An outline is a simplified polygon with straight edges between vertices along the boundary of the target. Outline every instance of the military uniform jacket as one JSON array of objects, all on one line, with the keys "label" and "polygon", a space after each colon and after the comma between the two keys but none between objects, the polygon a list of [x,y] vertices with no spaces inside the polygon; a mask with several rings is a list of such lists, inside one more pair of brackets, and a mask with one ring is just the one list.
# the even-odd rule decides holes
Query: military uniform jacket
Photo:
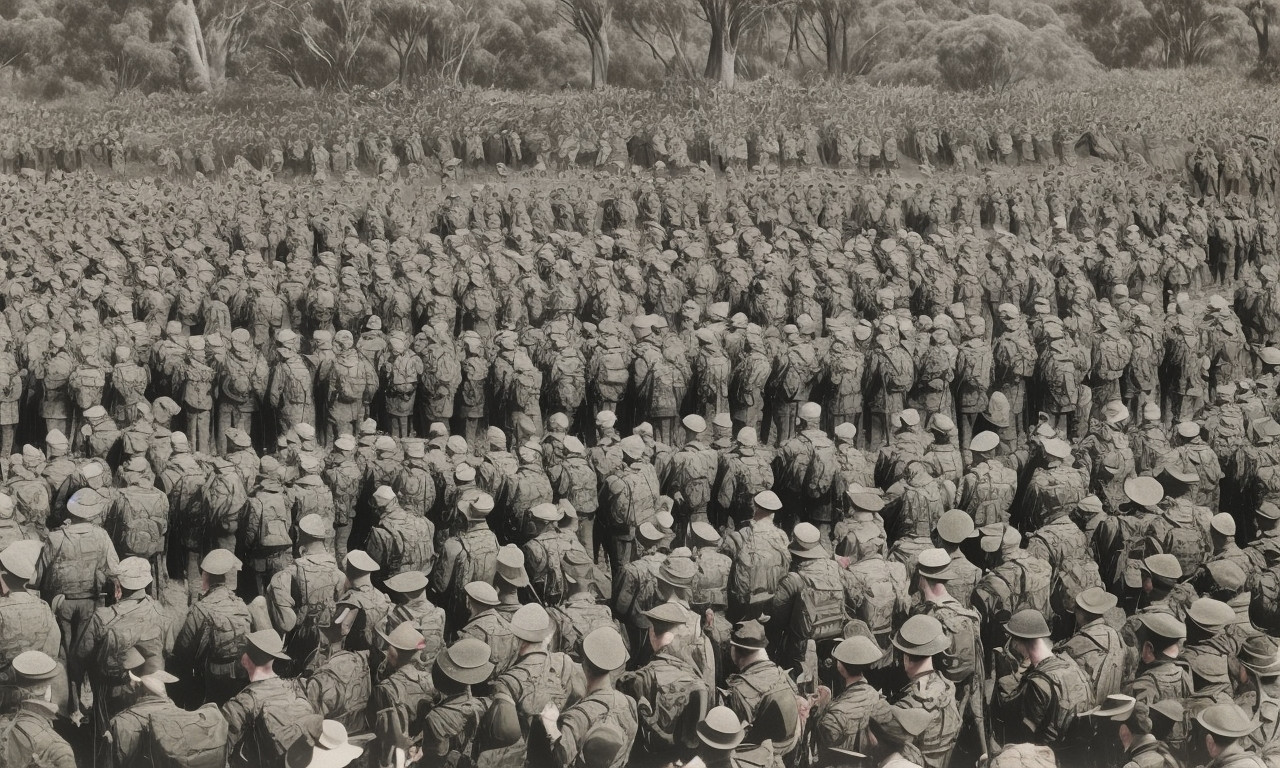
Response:
[{"label": "military uniform jacket", "polygon": [[[369,704],[369,712],[381,759],[385,759],[394,747],[406,747],[419,741],[419,718],[424,708],[436,702],[440,697],[432,683],[431,672],[420,668],[414,663],[407,663],[392,672],[373,689]],[[397,744],[397,734],[401,740]]]},{"label": "military uniform jacket", "polygon": [[118,768],[129,766],[152,766],[151,757],[147,749],[150,743],[151,719],[168,717],[181,709],[168,698],[143,689],[135,703],[112,718],[108,728],[108,750],[111,757],[109,765]]},{"label": "military uniform jacket", "polygon": [[31,650],[40,650],[56,660],[60,652],[61,633],[51,608],[45,601],[25,591],[14,591],[0,599],[0,669],[7,669],[9,664],[21,653]]},{"label": "military uniform jacket", "polygon": [[257,745],[248,743],[254,739],[253,730],[264,709],[272,703],[289,698],[305,698],[304,693],[297,681],[274,677],[251,682],[222,707],[222,712],[228,723],[228,744],[230,748],[229,766],[256,766]]},{"label": "military uniform jacket", "polygon": [[177,673],[193,671],[198,675],[229,675],[244,678],[238,662],[243,651],[243,638],[251,629],[252,620],[246,604],[225,585],[219,585],[204,595],[192,605],[174,643],[173,656]]},{"label": "military uniform jacket", "polygon": [[773,742],[776,756],[786,755],[794,745],[798,734],[796,727],[793,723],[783,723],[784,733],[760,733],[755,726],[762,705],[770,694],[785,693],[797,694],[798,689],[788,673],[776,664],[766,659],[752,664],[726,680],[728,693],[725,704],[734,711],[743,722],[748,724],[746,741],[758,744],[767,739]]},{"label": "military uniform jacket", "polygon": [[1068,560],[1087,557],[1088,542],[1082,530],[1068,517],[1064,516],[1043,525],[1031,535],[1026,548],[1028,552],[1050,562],[1056,571]]},{"label": "military uniform jacket", "polygon": [[1171,698],[1182,699],[1192,695],[1192,686],[1190,673],[1185,663],[1179,660],[1161,658],[1139,670],[1136,678],[1129,687],[1130,695],[1142,702],[1149,704]]},{"label": "military uniform jacket", "polygon": [[1135,735],[1135,741],[1125,753],[1124,757],[1126,761],[1122,768],[1181,768],[1180,764],[1167,746],[1149,734]]},{"label": "military uniform jacket", "polygon": [[593,725],[600,722],[609,722],[620,730],[624,737],[625,743],[615,759],[607,768],[622,768],[628,764],[639,725],[637,706],[634,699],[610,687],[588,693],[582,700],[562,712],[557,725],[562,737],[553,744],[553,755],[558,768],[566,768],[580,764],[580,754],[583,741]]},{"label": "military uniform jacket", "polygon": [[1101,617],[1079,628],[1075,634],[1055,647],[1054,652],[1073,659],[1092,683],[1095,693],[1095,702],[1101,702],[1106,696],[1120,691],[1124,665],[1124,644],[1119,632],[1108,624]]},{"label": "military uniform jacket", "polygon": [[0,760],[4,765],[19,768],[34,766],[41,768],[77,768],[75,755],[69,744],[55,732],[50,714],[39,708],[38,704],[23,704],[17,712],[0,717]]},{"label": "military uniform jacket", "polygon": [[41,594],[54,595],[62,594],[68,599],[94,599],[103,592],[119,565],[115,547],[105,530],[89,522],[72,522],[59,529],[51,532],[40,557],[34,582],[40,585]]},{"label": "military uniform jacket", "polygon": [[[891,702],[892,706],[923,709],[935,713],[935,718],[926,730],[915,741],[924,756],[926,768],[942,768],[944,759],[955,743],[961,723],[960,715],[955,696],[955,686],[937,670],[919,676],[900,689]],[[891,730],[896,727],[891,718],[891,713],[886,712],[876,723]]]},{"label": "military uniform jacket", "polygon": [[868,749],[867,738],[868,726],[874,718],[887,716],[888,703],[882,694],[865,681],[858,681],[849,686],[818,715],[815,727],[815,733],[819,747],[841,749],[864,752]]},{"label": "military uniform jacket", "polygon": [[515,662],[519,649],[520,641],[514,635],[507,620],[495,608],[481,612],[473,617],[469,623],[460,630],[458,640],[468,636],[485,642],[491,647],[491,660],[495,665],[494,676],[506,671]]}]

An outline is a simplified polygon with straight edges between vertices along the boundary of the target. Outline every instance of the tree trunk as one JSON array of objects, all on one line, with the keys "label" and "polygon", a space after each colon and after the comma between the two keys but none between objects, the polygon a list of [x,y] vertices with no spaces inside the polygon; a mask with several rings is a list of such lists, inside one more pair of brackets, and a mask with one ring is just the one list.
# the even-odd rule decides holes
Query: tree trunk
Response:
[{"label": "tree trunk", "polygon": [[198,17],[192,0],[185,0],[174,5],[167,17],[170,38],[186,59],[188,70],[189,87],[195,92],[203,93],[211,90],[212,85],[207,57]]},{"label": "tree trunk", "polygon": [[736,83],[736,41],[731,40],[729,32],[720,20],[715,19],[711,26],[711,38],[708,53],[708,59],[704,77],[716,81],[727,89],[733,89]]},{"label": "tree trunk", "polygon": [[230,41],[233,33],[231,28],[220,25],[216,25],[206,31],[205,38],[205,47],[210,84],[213,89],[221,88],[225,84],[227,64],[230,54]]},{"label": "tree trunk", "polygon": [[607,85],[610,56],[610,47],[607,29],[602,25],[597,31],[594,40],[590,41],[591,67],[591,86],[593,90],[603,89]]}]

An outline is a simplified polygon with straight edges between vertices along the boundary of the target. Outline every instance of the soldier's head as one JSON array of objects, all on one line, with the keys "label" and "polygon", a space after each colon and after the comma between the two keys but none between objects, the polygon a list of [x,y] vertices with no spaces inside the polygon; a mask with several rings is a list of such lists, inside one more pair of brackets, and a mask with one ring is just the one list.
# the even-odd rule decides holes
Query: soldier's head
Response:
[{"label": "soldier's head", "polygon": [[0,552],[0,596],[5,596],[14,592],[27,591],[27,585],[34,576],[42,547],[38,541],[24,539],[14,542]]},{"label": "soldier's head", "polygon": [[917,743],[920,736],[927,730],[938,715],[936,711],[912,707],[890,707],[890,719],[886,722],[871,721],[868,729],[866,746],[863,748],[869,765],[878,765],[891,755]]},{"label": "soldier's head", "polygon": [[369,582],[371,574],[380,570],[380,566],[364,550],[350,550],[344,560],[344,571],[347,587]]},{"label": "soldier's head", "polygon": [[417,657],[419,652],[426,647],[426,642],[424,637],[411,622],[405,621],[398,625],[389,633],[378,632],[386,644],[386,656],[387,662],[391,668],[397,669],[414,661]]},{"label": "soldier's head", "polygon": [[1170,554],[1156,554],[1141,560],[1138,565],[1142,580],[1142,590],[1149,595],[1152,600],[1164,599],[1183,576],[1181,565],[1175,556]]},{"label": "soldier's head", "polygon": [[1138,633],[1139,656],[1143,663],[1149,664],[1159,659],[1177,658],[1180,653],[1180,646],[1187,636],[1185,624],[1167,613],[1158,610],[1136,614],[1141,624]]},{"label": "soldier's head", "polygon": [[951,643],[938,620],[925,614],[918,614],[911,617],[901,625],[891,640],[892,644],[900,653],[902,665],[908,676],[913,679],[922,674],[933,669],[933,656],[950,648]]},{"label": "soldier's head", "polygon": [[1108,721],[1117,729],[1117,734],[1123,749],[1127,750],[1136,738],[1152,732],[1152,717],[1148,705],[1124,694],[1109,694],[1101,704],[1087,713],[1100,722],[1098,729],[1100,734],[1106,733],[1102,726]]},{"label": "soldier's head", "polygon": [[200,565],[202,592],[207,592],[228,582],[230,575],[240,570],[242,562],[226,549],[215,549],[205,556]]},{"label": "soldier's head", "polygon": [[114,576],[115,594],[117,600],[124,596],[139,594],[144,592],[153,582],[152,566],[148,560],[138,557],[130,557],[121,560]]},{"label": "soldier's head", "polygon": [[[491,584],[487,582],[474,581],[467,583],[464,587],[470,617],[474,617],[491,610],[499,605],[500,599],[497,589]],[[499,554],[500,558],[502,554],[500,550]],[[500,569],[503,564],[499,563]]]},{"label": "soldier's head", "polygon": [[730,639],[730,656],[736,668],[742,670],[754,662],[767,658],[767,652],[768,642],[764,627],[759,621],[754,619],[738,622],[733,628]]},{"label": "soldier's head", "polygon": [[35,704],[43,708],[52,716],[58,712],[59,705],[54,696],[55,679],[62,673],[59,665],[53,658],[38,650],[29,650],[18,655],[11,663],[13,671],[14,683],[19,692],[20,699],[28,705]]},{"label": "soldier's head", "polygon": [[404,604],[418,599],[423,595],[428,585],[428,580],[426,574],[420,571],[404,571],[384,581],[384,587],[396,604]]},{"label": "soldier's head", "polygon": [[240,662],[251,680],[275,676],[273,667],[276,661],[291,661],[290,657],[284,653],[284,644],[280,635],[273,630],[268,629],[250,633],[245,636],[245,643]]},{"label": "soldier's head", "polygon": [[49,458],[56,458],[64,456],[69,452],[70,445],[68,439],[60,430],[54,429],[47,433],[45,441]]},{"label": "soldier's head", "polygon": [[1192,736],[1188,747],[1192,757],[1199,764],[1215,761],[1224,752],[1232,748],[1240,740],[1245,739],[1259,727],[1259,722],[1234,703],[1220,703],[1209,706],[1195,715],[1192,731]]},{"label": "soldier's head", "polygon": [[832,654],[836,670],[847,685],[863,678],[872,665],[879,663],[885,657],[885,652],[870,638],[864,635],[856,635],[843,640],[833,649]]},{"label": "soldier's head", "polygon": [[1020,658],[1028,661],[1034,665],[1052,655],[1052,647],[1049,639],[1050,631],[1042,613],[1033,608],[1015,612],[1005,624],[1004,628],[1012,648]]}]

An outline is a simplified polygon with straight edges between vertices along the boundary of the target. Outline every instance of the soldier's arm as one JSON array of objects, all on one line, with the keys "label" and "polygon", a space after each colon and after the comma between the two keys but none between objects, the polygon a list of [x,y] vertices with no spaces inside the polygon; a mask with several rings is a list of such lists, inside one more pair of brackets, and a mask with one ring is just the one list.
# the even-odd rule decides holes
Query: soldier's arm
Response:
[{"label": "soldier's arm", "polygon": [[460,547],[455,540],[450,540],[445,543],[438,561],[431,574],[430,585],[430,592],[438,602],[442,602],[451,583],[457,559],[460,553]]},{"label": "soldier's arm", "polygon": [[228,724],[228,733],[227,742],[229,754],[233,752],[240,743],[242,738],[242,733],[246,726],[250,714],[246,704],[239,695],[226,703],[222,708],[222,713]]},{"label": "soldier's arm", "polygon": [[141,723],[130,714],[124,713],[113,719],[106,733],[101,754],[105,768],[126,768],[134,763],[142,738]]},{"label": "soldier's arm", "polygon": [[587,713],[581,708],[576,707],[562,713],[557,726],[561,737],[553,743],[552,752],[556,765],[560,768],[566,768],[576,763],[579,754],[581,741],[590,727],[592,723]]},{"label": "soldier's arm", "polygon": [[174,641],[172,656],[175,674],[180,674],[194,670],[197,651],[201,637],[201,617],[197,605],[192,606],[188,611],[184,621]]},{"label": "soldier's arm", "polygon": [[799,575],[793,572],[787,574],[779,584],[770,601],[769,606],[766,610],[770,617],[769,625],[774,625],[775,621],[779,624],[785,625],[791,620],[793,602],[798,596],[803,587],[803,581]]},{"label": "soldier's arm", "polygon": [[71,651],[71,657],[68,661],[68,672],[70,681],[74,683],[82,681],[86,672],[94,657],[105,632],[103,620],[99,612],[95,612],[88,625]]}]

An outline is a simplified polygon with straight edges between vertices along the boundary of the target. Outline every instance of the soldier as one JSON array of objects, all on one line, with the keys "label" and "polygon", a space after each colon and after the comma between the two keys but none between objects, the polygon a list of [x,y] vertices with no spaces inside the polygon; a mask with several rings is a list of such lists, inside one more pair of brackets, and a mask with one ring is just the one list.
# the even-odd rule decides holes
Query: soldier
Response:
[{"label": "soldier", "polygon": [[539,715],[547,736],[553,763],[558,768],[568,768],[582,764],[584,754],[601,726],[606,726],[620,737],[620,744],[611,758],[602,759],[599,764],[608,768],[621,768],[628,763],[639,725],[635,700],[613,688],[611,674],[626,664],[627,652],[620,635],[613,628],[601,627],[584,636],[582,668],[585,678],[585,694],[581,700],[562,711],[553,705],[545,708]]},{"label": "soldier", "polygon": [[18,703],[0,715],[0,755],[4,755],[7,761],[26,761],[30,765],[50,766],[50,768],[76,768],[77,763],[72,747],[55,731],[54,722],[59,709],[54,699],[54,682],[61,671],[56,661],[42,652],[33,650],[21,654],[13,660],[14,684],[18,691]]},{"label": "soldier", "polygon": [[381,566],[378,572],[381,580],[408,571],[431,572],[435,557],[434,548],[435,526],[426,518],[410,514],[400,505],[394,491],[388,486],[382,485],[372,494],[377,516],[377,522],[367,538],[366,551],[371,558]]},{"label": "soldier", "polygon": [[887,730],[893,729],[895,710],[912,709],[927,712],[933,715],[926,729],[921,732],[917,743],[924,759],[923,766],[933,768],[944,765],[955,744],[960,726],[960,718],[953,684],[934,668],[933,657],[945,651],[949,641],[939,622],[930,616],[916,615],[904,622],[893,638],[893,646],[901,652],[903,668],[910,682],[890,699],[891,707],[874,717],[872,722]]},{"label": "soldier", "polygon": [[333,555],[324,547],[333,530],[319,515],[310,514],[301,517],[297,524],[297,555],[290,564],[272,576],[263,595],[270,626],[284,637],[287,654],[301,661],[309,658],[319,642],[319,628],[329,623],[336,603],[344,589],[345,577]]},{"label": "soldier", "polygon": [[[231,335],[231,345],[229,351],[222,358],[217,380],[218,402],[218,431],[224,436],[230,428],[238,428],[253,435],[253,420],[267,392],[268,372],[266,360],[254,346],[250,331],[238,327]],[[225,452],[225,446],[220,440],[216,446],[219,453]]]},{"label": "soldier", "polygon": [[206,363],[206,344],[203,336],[192,336],[187,339],[188,351],[185,362],[175,376],[181,384],[181,407],[187,418],[186,430],[194,450],[199,453],[213,454],[212,413],[214,405],[215,371]]},{"label": "soldier", "polygon": [[755,331],[748,330],[743,339],[743,354],[736,357],[730,377],[728,392],[729,406],[735,429],[749,428],[758,433],[762,427],[762,420],[765,402],[764,391],[773,368],[765,352],[765,345],[757,326]]},{"label": "soldier", "polygon": [[274,662],[291,660],[284,652],[281,637],[271,630],[260,630],[246,636],[240,663],[245,668],[250,683],[222,707],[228,726],[227,740],[228,764],[232,768],[248,768],[255,765],[264,768],[285,768],[287,755],[304,754],[317,743],[321,734],[322,720],[296,682],[279,677],[274,670]]},{"label": "soldier", "polygon": [[[768,658],[765,628],[755,619],[736,623],[730,639],[730,659],[736,671],[728,677],[726,703],[741,720],[749,724],[747,739],[753,743],[772,742],[774,754],[772,764],[776,768],[795,745],[798,733],[797,692],[796,686],[788,673]],[[769,717],[760,717],[769,708],[777,708]]]},{"label": "soldier", "polygon": [[676,631],[685,623],[685,615],[678,605],[665,602],[643,612],[649,624],[648,643],[652,654],[642,667],[619,677],[617,684],[619,690],[637,701],[640,714],[639,740],[648,750],[671,749],[670,745],[679,745],[685,734],[680,731],[680,724],[685,721],[691,711],[699,713],[705,710],[709,693],[697,669],[676,650]]},{"label": "soldier", "polygon": [[718,459],[716,452],[703,441],[701,436],[706,432],[706,423],[702,416],[692,414],[683,418],[682,424],[685,430],[685,444],[672,455],[665,468],[661,489],[663,494],[672,498],[674,503],[672,512],[676,522],[677,542],[682,543],[689,523],[693,521],[707,521],[712,485],[716,478]]},{"label": "soldier", "polygon": [[376,647],[377,628],[383,626],[392,607],[390,599],[382,592],[375,588],[372,582],[372,574],[379,570],[378,564],[362,550],[351,550],[344,561],[345,586],[336,604],[354,608],[356,612],[347,618],[352,621],[353,647],[359,649],[367,649]]},{"label": "soldier", "polygon": [[973,591],[982,575],[982,569],[970,562],[960,547],[970,539],[978,537],[972,518],[961,509],[950,509],[941,516],[934,528],[933,535],[934,543],[940,548],[947,552],[951,562],[950,568],[951,574],[947,588],[952,597],[962,606],[966,608],[971,604]]},{"label": "soldier", "polygon": [[184,679],[203,682],[204,689],[191,697],[202,703],[224,704],[243,688],[247,682],[245,671],[239,664],[244,638],[251,630],[252,621],[249,609],[233,591],[230,584],[242,563],[228,550],[216,549],[205,556],[201,564],[201,596],[189,609],[175,640],[171,658],[174,669],[182,673]]},{"label": "soldier", "polygon": [[1240,768],[1260,768],[1266,764],[1262,758],[1246,750],[1247,738],[1257,730],[1259,724],[1235,704],[1223,703],[1210,706],[1195,715],[1196,735],[1203,738],[1204,752],[1210,759],[1209,766],[1236,766]]},{"label": "soldier", "polygon": [[146,594],[146,589],[152,581],[151,566],[146,560],[134,557],[121,561],[114,579],[113,590],[115,602],[111,606],[97,609],[72,649],[68,669],[73,688],[87,677],[94,693],[95,726],[102,727],[126,705],[130,689],[127,670],[123,666],[123,659],[129,650],[136,647],[147,658],[166,658],[174,646],[173,626],[165,619],[159,603]]},{"label": "soldier", "polygon": [[494,508],[493,498],[488,493],[479,492],[472,498],[459,498],[458,509],[466,517],[466,529],[447,539],[441,549],[440,557],[432,573],[430,593],[435,601],[446,609],[451,629],[457,630],[470,618],[464,586],[473,581],[491,582],[496,574],[498,546],[496,537],[487,524],[487,518]]},{"label": "soldier", "polygon": [[1053,648],[1056,654],[1070,658],[1074,660],[1092,684],[1095,705],[1102,706],[1106,698],[1120,691],[1124,666],[1124,651],[1119,632],[1104,620],[1104,616],[1116,607],[1117,598],[1100,587],[1092,587],[1077,594],[1075,598],[1075,633]]},{"label": "soldier", "polygon": [[344,558],[347,552],[352,520],[363,477],[354,452],[356,447],[355,439],[347,433],[338,437],[334,442],[334,448],[323,471],[322,477],[332,494],[334,502],[334,550],[337,558]]},{"label": "soldier", "polygon": [[491,651],[491,660],[494,665],[495,674],[501,674],[514,663],[518,649],[518,643],[511,631],[510,622],[497,610],[500,600],[496,589],[490,583],[474,581],[465,585],[469,618],[466,624],[459,629],[458,638],[473,638],[484,642]]},{"label": "soldier", "polygon": [[233,464],[240,475],[242,483],[246,488],[250,488],[257,479],[261,470],[261,460],[253,448],[251,436],[243,430],[236,428],[232,428],[226,433],[227,447],[226,460]]},{"label": "soldier", "polygon": [[354,340],[350,332],[343,330],[334,334],[334,357],[321,363],[317,371],[317,378],[327,395],[324,411],[324,416],[328,423],[329,434],[340,435],[346,433],[354,434],[358,423],[366,417],[368,406],[377,387],[376,372],[354,347]]},{"label": "soldier", "polygon": [[414,412],[418,389],[425,373],[425,368],[422,360],[417,353],[409,349],[404,334],[394,331],[389,338],[389,353],[383,358],[381,371],[383,404],[389,434],[396,438],[406,438],[412,434],[411,418]]},{"label": "soldier", "polygon": [[1029,530],[1034,530],[1043,525],[1045,521],[1058,518],[1063,510],[1070,511],[1088,492],[1088,479],[1082,471],[1066,463],[1072,456],[1072,446],[1064,440],[1050,438],[1043,442],[1045,465],[1033,472],[1025,492],[1026,512],[1020,523]]},{"label": "soldier", "polygon": [[66,332],[59,330],[50,336],[48,355],[44,362],[44,376],[39,413],[45,424],[45,429],[50,432],[56,431],[63,435],[69,434],[72,403],[69,382],[75,366],[74,360],[66,349]]},{"label": "soldier", "polygon": [[50,532],[36,569],[41,594],[60,595],[64,598],[55,609],[62,640],[60,658],[71,659],[72,650],[79,645],[82,633],[92,618],[95,608],[101,605],[112,578],[119,568],[119,561],[109,536],[97,523],[106,511],[106,499],[93,489],[83,489],[76,492],[67,503],[68,522],[58,529]]},{"label": "soldier", "polygon": [[[1166,744],[1153,735],[1152,711],[1147,704],[1138,702],[1133,697],[1120,694],[1109,694],[1089,714],[1096,718],[1118,723],[1118,737],[1127,766],[1135,766],[1139,768],[1179,768],[1181,764]],[[1104,733],[1099,726],[1099,733]]]},{"label": "soldier", "polygon": [[833,522],[832,497],[837,467],[834,444],[820,428],[821,408],[815,403],[807,402],[798,407],[800,431],[796,436],[784,442],[774,460],[774,475],[789,518],[801,509],[806,511],[808,519],[829,537]]},{"label": "soldier", "polygon": [[292,559],[293,542],[290,533],[292,522],[291,510],[280,479],[284,469],[277,465],[263,467],[264,474],[252,494],[243,504],[243,519],[239,526],[241,550],[246,552],[254,579],[255,595],[265,595],[267,585],[277,573],[287,568]]},{"label": "soldier", "polygon": [[114,351],[116,361],[110,376],[110,393],[108,401],[111,405],[112,418],[119,423],[126,424],[132,422],[137,404],[146,402],[146,393],[150,384],[150,369],[137,364],[134,359],[134,350],[128,346],[117,346]]},{"label": "soldier", "polygon": [[739,431],[733,447],[720,458],[714,487],[716,518],[715,523],[719,526],[731,524],[735,528],[748,524],[754,512],[753,500],[756,494],[771,488],[773,484],[773,473],[767,450],[760,447],[755,429],[743,426]]},{"label": "soldier", "polygon": [[117,492],[106,523],[119,554],[125,557],[136,556],[149,560],[159,577],[155,586],[155,595],[158,599],[163,592],[167,569],[166,558],[170,512],[169,498],[155,486],[149,465],[144,457],[134,456],[124,467],[124,476],[128,485]]},{"label": "soldier", "polygon": [[278,433],[286,433],[305,423],[309,424],[316,421],[315,398],[315,372],[299,352],[299,337],[292,330],[282,329],[275,335],[277,361],[271,368],[267,389],[267,401],[276,414]]},{"label": "soldier", "polygon": [[575,536],[564,537],[557,526],[565,516],[565,510],[558,505],[543,503],[529,511],[537,526],[537,534],[523,546],[532,586],[544,606],[556,605],[563,599],[565,591],[563,560],[569,550],[582,548]]},{"label": "soldier", "polygon": [[4,512],[7,506],[10,518],[16,521],[26,535],[43,539],[47,537],[47,528],[51,510],[51,493],[48,483],[38,474],[43,468],[43,454],[29,445],[23,447],[22,460],[11,461],[9,478],[0,488],[4,489],[0,502],[0,512]]},{"label": "soldier", "polygon": [[154,764],[166,759],[180,763],[198,755],[221,761],[225,759],[226,721],[216,708],[208,707],[192,714],[182,709],[170,699],[164,686],[178,682],[179,678],[164,670],[163,659],[147,659],[135,648],[130,648],[123,663],[129,674],[132,704],[109,721],[100,755],[107,766],[120,767],[139,764]]},{"label": "soldier", "polygon": [[922,600],[914,613],[931,616],[940,623],[949,641],[949,648],[937,663],[941,671],[956,687],[962,710],[972,709],[976,721],[981,723],[985,713],[971,694],[975,690],[973,682],[981,682],[981,676],[975,675],[980,664],[984,663],[980,630],[981,615],[975,610],[963,607],[949,592],[950,582],[955,577],[955,569],[949,556],[941,549],[928,549],[921,552],[916,568],[916,585]]},{"label": "soldier", "polygon": [[824,547],[819,529],[808,523],[799,523],[794,529],[790,548],[792,567],[780,582],[767,610],[770,617],[768,628],[774,639],[777,657],[783,665],[796,669],[804,659],[806,643],[811,640],[816,642],[819,656],[826,657],[837,639],[841,638],[847,621],[845,588],[841,570]]},{"label": "soldier", "polygon": [[568,435],[563,442],[565,454],[556,464],[548,468],[548,476],[558,502],[571,504],[579,520],[577,535],[582,547],[589,553],[594,555],[596,543],[594,531],[599,499],[598,478],[586,455],[586,448],[576,436]]},{"label": "soldier", "polygon": [[430,671],[436,657],[444,646],[446,623],[444,610],[430,602],[425,595],[428,582],[426,574],[420,571],[406,571],[388,579],[383,586],[390,592],[395,605],[386,619],[386,632],[391,632],[405,622],[409,623],[424,637],[424,644],[417,657],[419,668]]},{"label": "soldier", "polygon": [[[1186,629],[1182,621],[1164,612],[1155,611],[1137,614],[1141,624],[1136,634],[1139,659],[1137,675],[1126,688],[1129,694],[1148,706],[1165,699],[1186,699],[1193,691],[1190,675],[1185,664],[1178,661],[1180,643],[1186,636]],[[1186,743],[1185,725],[1177,723],[1169,737],[1169,743],[1176,751]]]},{"label": "soldier", "polygon": [[425,638],[406,620],[387,633],[378,632],[386,644],[385,664],[379,672],[380,679],[372,693],[369,708],[374,736],[373,750],[377,753],[382,764],[392,764],[396,748],[407,749],[416,747],[421,735],[416,733],[419,708],[431,702],[436,693],[431,682],[431,674],[419,664],[418,655],[426,646]]},{"label": "soldier", "polygon": [[642,439],[633,435],[622,440],[620,444],[624,465],[606,479],[602,494],[602,506],[606,515],[605,522],[611,547],[609,555],[615,576],[623,565],[634,560],[635,534],[640,525],[649,521],[655,512],[660,491],[660,484],[653,466],[645,460],[646,447]]},{"label": "soldier", "polygon": [[626,624],[630,647],[639,647],[649,626],[648,621],[643,614],[657,602],[657,575],[669,549],[664,541],[664,537],[653,522],[646,522],[638,527],[635,535],[636,559],[623,565],[613,580],[614,589],[611,603],[619,620]]},{"label": "soldier", "polygon": [[1069,658],[1054,655],[1048,640],[1050,631],[1041,612],[1028,609],[1013,614],[1005,625],[1005,629],[1020,660],[1026,660],[1027,666],[997,681],[995,714],[1003,726],[1003,741],[1007,743],[1033,743],[1052,747],[1060,759],[1078,758],[1087,748],[1087,735],[1072,727],[1077,718],[1093,707],[1095,692],[1083,671]]},{"label": "soldier", "polygon": [[722,545],[722,551],[734,560],[730,581],[729,612],[731,617],[758,616],[764,609],[787,570],[790,560],[788,536],[774,524],[773,517],[783,506],[775,493],[766,490],[758,493],[753,498],[754,513],[751,522],[728,535]]},{"label": "soldier", "polygon": [[829,688],[819,687],[816,710],[810,715],[815,717],[814,734],[820,750],[839,749],[865,753],[871,745],[869,730],[873,715],[887,709],[888,705],[883,695],[866,681],[866,673],[881,661],[885,653],[871,640],[859,634],[841,641],[833,650],[831,656],[837,675],[843,686],[841,693],[833,698]]},{"label": "soldier", "polygon": [[49,605],[28,591],[28,584],[34,576],[43,545],[36,541],[25,540],[10,544],[0,551],[0,670],[25,651],[37,651],[58,659],[62,656],[61,633],[58,623]]}]

